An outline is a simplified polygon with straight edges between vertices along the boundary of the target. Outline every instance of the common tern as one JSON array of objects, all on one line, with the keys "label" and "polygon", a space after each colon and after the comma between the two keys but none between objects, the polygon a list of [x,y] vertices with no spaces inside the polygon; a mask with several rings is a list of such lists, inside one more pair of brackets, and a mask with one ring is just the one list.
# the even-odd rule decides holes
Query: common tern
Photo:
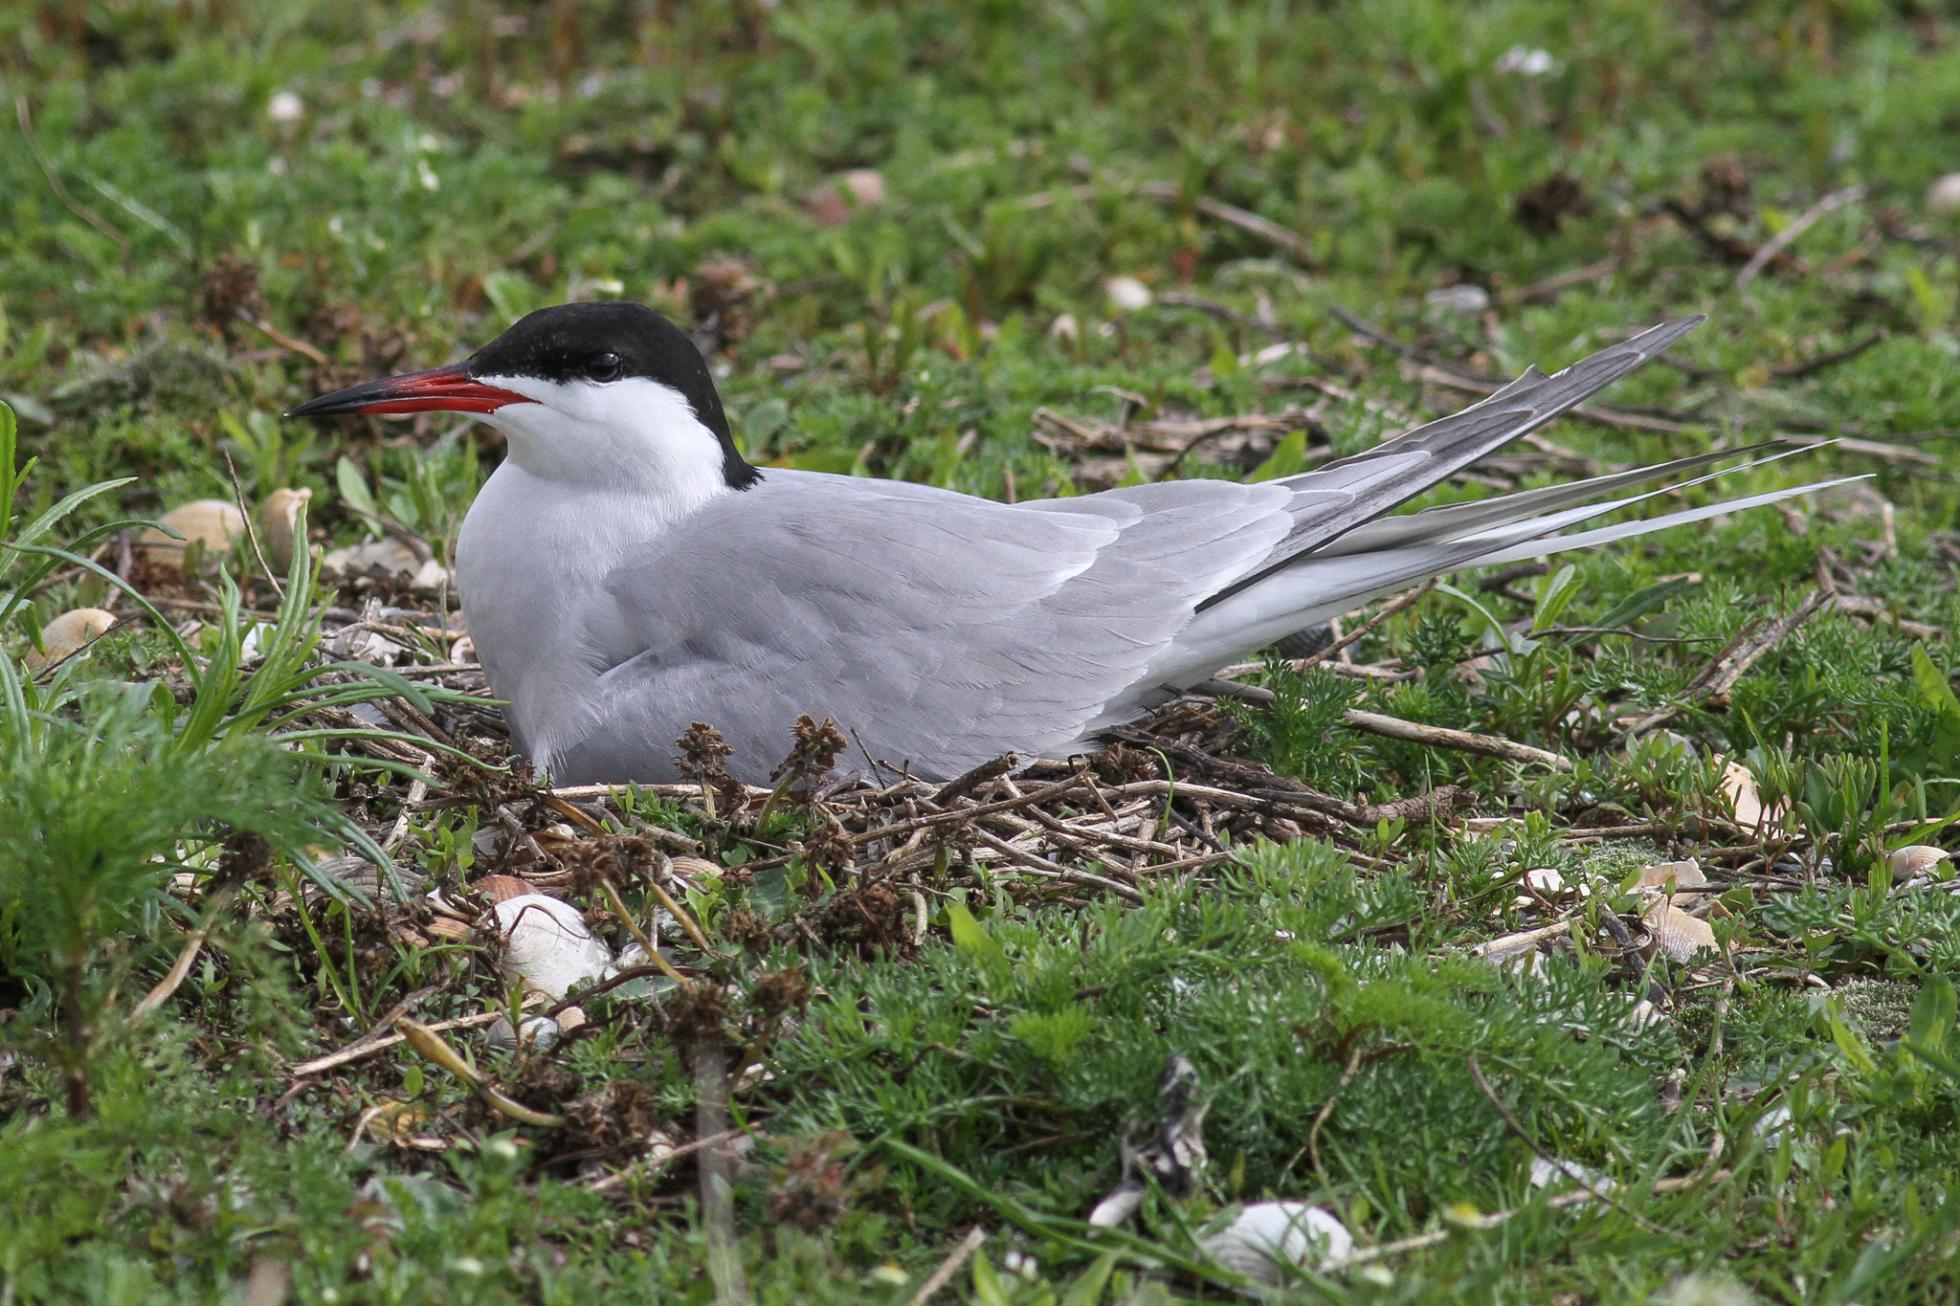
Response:
[{"label": "common tern", "polygon": [[642,304],[604,301],[534,311],[461,363],[353,386],[299,405],[288,416],[439,411],[471,414],[504,434],[508,452],[465,516],[454,557],[463,613],[493,693],[504,700],[515,744],[557,783],[665,782],[678,778],[677,738],[696,721],[714,725],[733,748],[731,775],[765,784],[800,715],[832,718],[876,761],[927,779],[949,778],[1002,754],[1056,758],[1097,750],[1102,732],[1140,717],[1253,649],[1432,575],[1599,545],[1843,484],[1830,480],[1565,534],[1571,526],[1677,488],[1622,492],[1758,449],[1700,454],[1645,468],[1394,516],[1390,510],[1563,413],[1667,348],[1703,319],[1691,317],[1653,327],[1547,377],[1535,368],[1469,408],[1308,472],[1255,484],[1197,478],[1010,504],[913,483],[752,466],[737,448],[707,364],[681,328]]}]

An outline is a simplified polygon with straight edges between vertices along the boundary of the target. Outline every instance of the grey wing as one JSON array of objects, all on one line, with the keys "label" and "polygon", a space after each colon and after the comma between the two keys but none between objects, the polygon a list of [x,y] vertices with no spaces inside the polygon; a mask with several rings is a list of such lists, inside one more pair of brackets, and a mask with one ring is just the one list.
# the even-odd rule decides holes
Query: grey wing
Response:
[{"label": "grey wing", "polygon": [[1471,407],[1405,433],[1364,452],[1278,483],[1291,487],[1299,497],[1301,524],[1260,566],[1207,597],[1200,606],[1206,609],[1273,575],[1291,563],[1385,513],[1465,467],[1575,407],[1586,398],[1658,355],[1706,318],[1694,316],[1658,325],[1547,376],[1533,366],[1516,380]]},{"label": "grey wing", "polygon": [[690,521],[686,537],[717,541],[709,551],[676,537],[613,573],[603,589],[609,608],[594,624],[605,708],[589,736],[563,750],[561,773],[646,773],[652,761],[670,769],[674,738],[695,719],[716,725],[736,749],[735,774],[757,780],[787,751],[796,715],[830,716],[880,761],[943,777],[1002,753],[1038,754],[1071,745],[1145,674],[1187,624],[1201,598],[1258,563],[1294,526],[1291,492],[1277,486],[1206,482],[1169,483],[1047,505],[1018,507],[890,483],[773,473],[752,493],[728,496]]}]

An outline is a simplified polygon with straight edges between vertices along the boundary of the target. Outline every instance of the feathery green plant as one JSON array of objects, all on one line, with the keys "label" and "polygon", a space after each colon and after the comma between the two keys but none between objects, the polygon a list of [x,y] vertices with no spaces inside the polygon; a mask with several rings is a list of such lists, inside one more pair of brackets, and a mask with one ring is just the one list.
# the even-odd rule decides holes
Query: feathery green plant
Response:
[{"label": "feathery green plant", "polygon": [[73,657],[41,679],[27,674],[11,655],[0,661],[0,827],[17,834],[0,846],[0,965],[27,993],[21,1028],[31,1032],[51,1007],[59,1015],[60,1035],[46,1049],[63,1066],[71,1113],[90,1111],[88,1064],[133,973],[167,946],[171,923],[194,915],[170,886],[186,872],[200,881],[207,916],[223,909],[254,858],[227,865],[221,851],[251,839],[300,868],[335,897],[346,888],[320,868],[308,848],[325,840],[353,846],[386,868],[387,855],[331,801],[318,769],[324,743],[381,731],[308,727],[300,719],[319,706],[401,695],[426,707],[428,698],[402,678],[359,663],[315,663],[319,637],[312,558],[297,550],[276,618],[248,648],[238,586],[222,575],[220,613],[194,648],[139,593],[80,551],[88,542],[134,521],[100,527],[63,546],[46,542],[77,506],[128,481],[103,481],[69,495],[16,530],[13,504],[33,465],[16,465],[16,425],[11,410],[0,404],[0,633],[27,609],[27,597],[61,565],[83,568],[115,585],[167,640],[190,687],[181,700],[166,683],[124,684],[82,677]]}]

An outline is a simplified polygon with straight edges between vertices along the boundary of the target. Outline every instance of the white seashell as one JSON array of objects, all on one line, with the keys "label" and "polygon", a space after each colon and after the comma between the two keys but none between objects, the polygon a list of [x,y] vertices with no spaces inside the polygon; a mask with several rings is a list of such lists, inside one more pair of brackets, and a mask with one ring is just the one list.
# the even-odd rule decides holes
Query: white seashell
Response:
[{"label": "white seashell", "polygon": [[492,910],[505,942],[500,964],[505,973],[528,989],[556,999],[563,997],[574,984],[599,980],[614,960],[610,948],[591,933],[581,913],[575,906],[541,894],[529,893],[499,901]]},{"label": "white seashell", "polygon": [[1448,311],[1471,314],[1484,312],[1491,306],[1491,298],[1487,290],[1473,284],[1459,284],[1431,290],[1424,297],[1425,304]]},{"label": "white seashell", "polygon": [[188,553],[195,546],[205,555],[212,557],[226,555],[248,531],[244,515],[234,504],[222,500],[206,499],[187,503],[164,514],[159,521],[184,538],[178,541],[156,527],[145,528],[136,543],[136,551],[146,564],[182,570]]},{"label": "white seashell", "polygon": [[113,627],[118,622],[113,614],[98,608],[81,608],[64,613],[47,622],[41,630],[40,648],[28,650],[24,659],[29,670],[37,674],[63,661]]},{"label": "white seashell", "polygon": [[1766,1149],[1775,1149],[1783,1143],[1793,1124],[1793,1112],[1786,1103],[1779,1103],[1762,1114],[1755,1123],[1754,1130]]},{"label": "white seashell", "polygon": [[865,168],[847,170],[840,179],[842,188],[858,206],[869,206],[883,203],[887,197],[886,181],[878,170]]},{"label": "white seashell", "polygon": [[1926,200],[1926,208],[1931,213],[1945,218],[1960,214],[1960,172],[1943,175],[1935,180],[1929,188]]},{"label": "white seashell", "polygon": [[1147,1191],[1142,1184],[1127,1180],[1098,1202],[1089,1215],[1088,1222],[1093,1226],[1109,1228],[1117,1227],[1127,1223],[1141,1206]]},{"label": "white seashell", "polygon": [[1513,74],[1527,78],[1543,77],[1558,70],[1558,60],[1548,50],[1518,44],[1511,47],[1494,63],[1496,72]]},{"label": "white seashell", "polygon": [[1529,1181],[1534,1188],[1544,1188],[1574,1183],[1598,1193],[1611,1193],[1618,1185],[1613,1178],[1595,1169],[1576,1162],[1564,1160],[1553,1161],[1536,1155],[1530,1164]]},{"label": "white seashell", "polygon": [[1227,1226],[1200,1239],[1200,1246],[1211,1258],[1264,1286],[1279,1286],[1290,1277],[1286,1268],[1342,1259],[1353,1253],[1353,1238],[1342,1222],[1320,1206],[1298,1201],[1268,1201],[1250,1204]]},{"label": "white seashell", "polygon": [[1153,302],[1152,292],[1141,280],[1130,276],[1115,276],[1105,282],[1104,289],[1111,303],[1121,311],[1134,311],[1146,308]]}]

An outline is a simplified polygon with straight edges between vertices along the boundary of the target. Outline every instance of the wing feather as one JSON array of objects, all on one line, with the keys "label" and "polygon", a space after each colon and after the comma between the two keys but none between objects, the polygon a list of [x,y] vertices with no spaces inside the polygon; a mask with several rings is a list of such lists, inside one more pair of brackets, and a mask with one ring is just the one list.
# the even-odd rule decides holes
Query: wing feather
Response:
[{"label": "wing feather", "polygon": [[1367,451],[1282,482],[1304,496],[1317,495],[1325,486],[1334,485],[1348,498],[1330,511],[1307,513],[1300,527],[1257,569],[1204,599],[1199,610],[1218,604],[1404,502],[1474,462],[1561,415],[1601,389],[1655,357],[1706,319],[1697,315],[1658,325],[1547,377],[1532,367],[1515,381],[1471,407],[1405,433]]},{"label": "wing feather", "polygon": [[[828,715],[858,736],[878,761],[949,775],[1001,753],[1039,751],[1071,742],[1170,647],[1204,594],[1258,563],[1291,528],[1291,493],[1279,486],[1200,481],[1145,486],[1058,506],[1010,506],[937,491],[778,471],[749,493],[703,510],[688,526],[609,575],[598,599],[599,691],[609,705],[583,737],[563,744],[553,772],[564,777],[671,772],[672,741],[695,719],[715,724],[736,749],[735,774],[760,779],[788,748],[788,727],[799,714]],[[711,551],[690,545],[706,535],[717,540]]]}]

